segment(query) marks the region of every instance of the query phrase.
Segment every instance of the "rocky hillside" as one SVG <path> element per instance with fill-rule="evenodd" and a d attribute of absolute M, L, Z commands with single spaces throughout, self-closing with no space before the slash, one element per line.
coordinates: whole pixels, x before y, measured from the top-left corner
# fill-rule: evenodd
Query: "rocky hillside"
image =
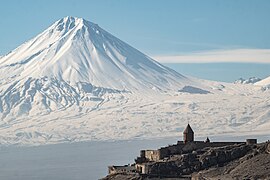
<path fill-rule="evenodd" d="M 151 168 L 150 172 L 154 174 L 158 174 L 165 177 L 158 179 L 166 179 L 171 180 L 182 179 L 191 179 L 192 176 L 196 179 L 225 179 L 270 179 L 270 142 L 253 145 L 245 145 L 247 144 L 229 146 L 214 148 L 207 148 L 195 151 L 191 153 L 180 155 L 176 155 L 169 158 L 165 160 L 158 162 Z M 115 175 L 110 175 L 102 180 L 126 180 L 131 179 L 135 180 L 148 179 L 157 179 L 157 177 L 149 176 L 142 176 L 138 174 L 113 174 Z M 166 178 L 165 176 L 170 177 L 172 178 Z"/>
<path fill-rule="evenodd" d="M 206 170 L 201 171 L 195 175 L 200 178 L 198 179 L 211 179 L 215 180 L 220 179 L 220 180 L 224 179 L 270 179 L 270 143 L 264 143 L 257 146 L 254 146 L 251 151 L 243 157 L 235 160 L 225 165 L 220 167 L 218 166 L 210 168 Z"/>

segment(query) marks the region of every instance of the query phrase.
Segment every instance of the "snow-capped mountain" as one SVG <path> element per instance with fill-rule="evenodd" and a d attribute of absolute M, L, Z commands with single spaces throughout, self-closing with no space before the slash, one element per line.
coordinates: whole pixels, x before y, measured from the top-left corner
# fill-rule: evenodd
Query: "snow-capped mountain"
<path fill-rule="evenodd" d="M 181 128 L 185 127 L 187 122 L 194 123 L 194 128 L 202 134 L 214 134 L 239 131 L 249 129 L 268 131 L 270 126 L 267 105 L 268 101 L 267 94 L 261 92 L 256 86 L 214 82 L 184 76 L 160 64 L 107 32 L 95 24 L 80 18 L 66 17 L 55 23 L 39 35 L 20 46 L 6 55 L 0 58 L 0 143 L 7 144 L 41 144 L 90 140 L 125 139 L 151 137 L 178 136 Z"/>
<path fill-rule="evenodd" d="M 1 58 L 0 65 L 2 83 L 8 79 L 12 79 L 12 81 L 26 79 L 30 77 L 36 79 L 47 77 L 65 81 L 72 85 L 81 82 L 90 83 L 95 86 L 100 87 L 122 90 L 140 90 L 152 88 L 152 89 L 169 90 L 173 89 L 176 90 L 182 86 L 191 83 L 189 79 L 162 65 L 115 37 L 101 28 L 96 24 L 92 23 L 81 18 L 70 17 L 66 17 L 54 23 L 54 24 L 36 37 L 25 43 L 7 55 Z"/>
<path fill-rule="evenodd" d="M 233 82 L 236 84 L 254 84 L 262 79 L 255 77 L 251 77 L 247 79 L 240 78 L 237 80 Z"/>
<path fill-rule="evenodd" d="M 24 114 L 28 115 L 49 113 L 55 110 L 64 109 L 73 105 L 80 105 L 83 100 L 91 101 L 99 98 L 106 93 L 129 93 L 142 92 L 150 94 L 156 92 L 176 91 L 187 85 L 203 86 L 197 82 L 186 77 L 162 65 L 115 37 L 101 28 L 96 24 L 92 23 L 81 18 L 69 17 L 65 17 L 55 23 L 39 35 L 27 42 L 0 59 L 0 90 L 1 94 L 0 99 L 0 115 L 3 120 L 8 116 L 12 118 L 20 116 Z"/>

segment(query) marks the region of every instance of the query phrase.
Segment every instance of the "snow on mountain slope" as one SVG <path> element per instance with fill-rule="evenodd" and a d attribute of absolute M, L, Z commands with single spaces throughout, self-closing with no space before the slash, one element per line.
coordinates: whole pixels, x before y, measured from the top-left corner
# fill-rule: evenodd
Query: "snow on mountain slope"
<path fill-rule="evenodd" d="M 140 90 L 154 88 L 164 90 L 175 90 L 184 85 L 191 83 L 189 79 L 158 63 L 110 34 L 95 24 L 80 18 L 67 17 L 58 21 L 38 36 L 25 43 L 7 55 L 1 58 L 0 65 L 2 82 L 15 76 L 16 81 L 30 77 L 34 78 L 51 77 L 68 82 L 73 85 L 79 82 L 87 82 L 99 87 L 109 88 L 123 90 Z"/>
<path fill-rule="evenodd" d="M 255 83 L 255 85 L 262 86 L 270 86 L 270 77 L 266 77 L 268 78 L 262 79 L 262 80 Z"/>
<path fill-rule="evenodd" d="M 178 136 L 188 121 L 192 124 L 197 133 L 202 135 L 213 134 L 243 132 L 263 133 L 267 131 L 270 117 L 268 107 L 270 97 L 258 87 L 252 85 L 248 85 L 214 82 L 184 76 L 160 64 L 107 32 L 95 24 L 80 18 L 66 17 L 56 22 L 46 30 L 37 36 L 6 55 L 0 58 L 0 144 L 38 144 L 95 140 L 113 140 L 139 138 L 146 138 L 170 136 Z"/>
<path fill-rule="evenodd" d="M 176 91 L 188 85 L 192 85 L 198 88 L 209 88 L 198 81 L 184 76 L 158 63 L 107 32 L 95 24 L 80 18 L 70 17 L 66 17 L 54 23 L 46 30 L 34 38 L 19 47 L 0 59 L 0 115 L 1 119 L 9 118 L 12 119 L 24 115 L 49 113 L 56 110 L 65 109 L 73 105 L 79 106 L 84 100 L 91 101 L 94 99 L 99 99 L 105 92 L 114 93 L 137 93 L 139 92 L 143 95 L 171 91 Z"/>
<path fill-rule="evenodd" d="M 240 78 L 237 80 L 233 82 L 236 84 L 255 84 L 257 82 L 261 81 L 261 79 L 256 77 L 251 77 L 247 79 Z"/>

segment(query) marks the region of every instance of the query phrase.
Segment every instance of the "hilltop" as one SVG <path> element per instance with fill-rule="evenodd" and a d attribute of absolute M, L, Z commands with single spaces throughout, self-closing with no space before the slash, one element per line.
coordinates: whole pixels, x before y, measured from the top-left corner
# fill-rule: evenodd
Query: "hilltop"
<path fill-rule="evenodd" d="M 163 161 L 159 163 L 159 166 L 157 166 L 150 171 L 154 172 L 159 171 L 159 176 L 134 174 L 130 173 L 118 173 L 109 175 L 101 180 L 126 180 L 130 179 L 135 180 L 154 180 L 158 179 L 171 180 L 186 180 L 191 179 L 204 180 L 209 179 L 213 180 L 240 179 L 270 179 L 270 142 L 266 142 L 255 145 L 234 145 L 215 148 L 209 148 L 200 150 L 203 152 L 197 151 L 179 156 L 172 156 Z M 198 162 L 202 162 L 202 167 L 198 169 L 191 169 L 185 173 L 186 175 L 177 178 L 181 166 L 190 167 L 194 167 L 192 166 Z M 231 161 L 226 156 L 222 156 L 230 152 L 236 157 L 231 157 Z"/>

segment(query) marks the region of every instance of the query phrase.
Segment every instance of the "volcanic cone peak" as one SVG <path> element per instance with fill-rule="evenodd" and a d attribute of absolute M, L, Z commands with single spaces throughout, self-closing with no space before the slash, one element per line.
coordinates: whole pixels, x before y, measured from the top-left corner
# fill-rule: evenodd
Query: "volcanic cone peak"
<path fill-rule="evenodd" d="M 66 81 L 75 84 L 78 82 L 87 82 L 99 87 L 118 89 L 122 90 L 124 89 L 133 91 L 147 89 L 170 90 L 177 90 L 185 84 L 191 84 L 189 79 L 162 65 L 115 37 L 101 28 L 96 24 L 92 23 L 81 18 L 71 17 L 66 17 L 56 22 L 46 30 L 36 37 L 25 43 L 7 55 L 1 58 L 0 64 L 0 68 L 10 73 L 4 73 L 3 79 L 15 77 L 20 79 L 50 77 Z"/>

